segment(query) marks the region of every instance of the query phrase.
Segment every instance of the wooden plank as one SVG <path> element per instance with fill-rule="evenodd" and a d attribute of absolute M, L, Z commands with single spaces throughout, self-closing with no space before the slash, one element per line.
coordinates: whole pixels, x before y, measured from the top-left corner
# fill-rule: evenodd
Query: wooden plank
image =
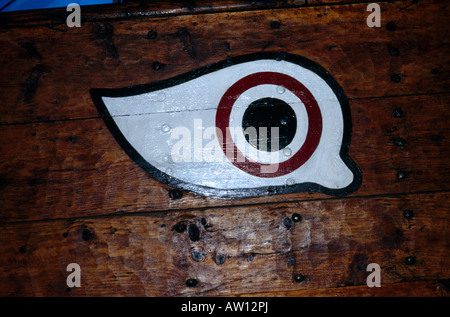
<path fill-rule="evenodd" d="M 82 6 L 82 20 L 91 22 L 109 20 L 113 21 L 124 20 L 128 20 L 138 18 L 151 18 L 213 13 L 271 9 L 276 8 L 296 7 L 305 5 L 305 0 L 293 0 L 283 1 L 279 0 L 249 1 L 227 0 L 214 1 L 208 0 L 203 0 L 192 2 L 180 2 L 164 0 L 141 2 L 134 1 L 130 1 L 119 4 L 109 4 L 86 6 Z M 32 27 L 42 25 L 46 25 L 52 27 L 56 27 L 66 23 L 67 16 L 66 7 L 28 11 L 24 14 L 23 12 L 10 12 L 2 13 L 2 18 L 0 21 L 0 27 L 10 28 L 15 27 Z"/>
<path fill-rule="evenodd" d="M 182 2 L 163 0 L 156 1 L 129 1 L 119 4 L 109 4 L 86 6 L 82 6 L 82 17 L 83 21 L 115 20 L 127 20 L 137 18 L 149 18 L 186 15 L 215 13 L 222 12 L 231 12 L 249 10 L 255 10 L 301 6 L 305 5 L 306 0 L 289 0 L 285 1 L 277 0 L 253 1 L 223 0 L 217 1 L 203 0 L 192 2 Z M 12 12 L 2 13 L 2 19 L 0 22 L 0 26 L 7 27 L 30 27 L 40 25 L 48 25 L 53 27 L 66 23 L 67 13 L 65 8 L 58 8 L 35 10 L 23 14 L 23 12 Z"/>
<path fill-rule="evenodd" d="M 225 0 L 208 7 L 200 0 L 195 7 L 179 6 L 169 1 L 154 11 L 151 4 L 130 4 L 118 9 L 112 6 L 101 12 L 95 8 L 83 10 L 83 27 L 70 29 L 64 25 L 67 12 L 58 10 L 0 15 L 0 46 L 8 48 L 0 52 L 0 174 L 0 296 L 419 296 L 448 296 L 449 266 L 449 140 L 449 82 L 448 9 L 444 1 L 422 1 L 382 2 L 382 28 L 368 28 L 365 23 L 367 2 L 346 5 L 354 0 L 320 0 L 308 7 L 293 8 L 285 1 L 241 3 Z M 120 87 L 166 79 L 229 57 L 261 51 L 281 51 L 302 55 L 317 62 L 330 71 L 348 95 L 353 119 L 353 131 L 350 155 L 363 170 L 363 183 L 360 189 L 349 197 L 338 199 L 315 193 L 305 193 L 227 201 L 184 193 L 182 199 L 170 199 L 167 188 L 151 178 L 130 160 L 108 131 L 90 99 L 89 89 L 95 87 Z M 82 287 L 69 289 L 66 284 L 67 264 L 80 263 Z M 373 262 L 381 265 L 381 288 L 366 287 L 367 265 Z M 188 278 L 197 280 L 195 288 L 185 285 Z M 305 276 L 301 282 L 294 281 L 297 274 Z M 155 61 L 162 63 L 162 67 L 152 67 Z"/>
<path fill-rule="evenodd" d="M 393 283 L 376 287 L 368 288 L 366 285 L 362 286 L 352 286 L 335 288 L 313 289 L 265 293 L 259 293 L 239 294 L 238 297 L 359 297 L 421 297 L 449 297 L 449 290 L 447 285 L 445 285 L 447 281 L 438 281 L 425 281 L 411 282 Z"/>
<path fill-rule="evenodd" d="M 305 0 L 274 0 L 252 1 L 226 0 L 213 1 L 209 0 L 201 0 L 185 2 L 181 1 L 159 0 L 157 1 L 124 1 L 120 4 L 112 4 L 85 6 L 82 7 L 82 20 L 87 21 L 112 20 L 127 20 L 137 18 L 148 18 L 185 15 L 256 10 L 279 8 L 289 8 L 301 6 L 314 6 L 326 4 L 342 4 L 368 2 L 384 2 L 386 1 L 352 0 L 312 0 L 308 2 Z M 40 25 L 47 25 L 53 27 L 66 23 L 67 13 L 64 8 L 53 8 L 51 9 L 36 10 L 25 12 L 11 12 L 1 13 L 0 27 L 30 27 Z M 401 0 L 390 0 L 393 1 L 403 1 Z"/>
<path fill-rule="evenodd" d="M 168 195 L 168 187 L 151 178 L 148 174 L 134 163 L 120 147 L 100 119 L 88 119 L 0 126 L 0 173 L 1 185 L 0 194 L 1 222 L 79 217 L 83 216 L 198 208 L 210 206 L 260 204 L 282 201 L 295 201 L 332 198 L 323 194 L 311 193 L 302 193 L 237 200 L 221 200 L 185 193 L 181 199 L 173 200 Z M 449 134 L 449 94 L 357 100 L 351 100 L 353 122 L 353 133 L 350 155 L 361 168 L 363 173 L 363 185 L 352 196 L 388 195 L 405 193 L 450 190 L 448 183 L 450 172 L 448 159 L 450 151 Z M 403 179 L 398 178 L 399 172 L 406 172 Z"/>
<path fill-rule="evenodd" d="M 309 6 L 329 5 L 345 4 L 352 3 L 365 3 L 363 2 L 372 3 L 379 3 L 382 7 L 386 1 L 380 1 L 360 0 L 309 0 L 308 3 Z M 406 2 L 408 1 L 404 1 L 402 2 Z M 387 0 L 390 2 L 392 1 Z M 397 0 L 392 0 L 395 1 Z"/>
<path fill-rule="evenodd" d="M 390 95 L 420 94 L 448 92 L 449 80 L 447 66 L 450 58 L 447 34 L 449 8 L 442 5 L 441 1 L 434 0 L 407 6 L 403 3 L 384 3 L 383 8 L 383 28 L 369 28 L 366 24 L 366 4 L 310 7 L 209 14 L 149 19 L 141 18 L 123 21 L 85 22 L 81 28 L 69 28 L 65 25 L 2 29 L 0 33 L 0 45 L 9 49 L 0 51 L 0 94 L 3 100 L 0 115 L 1 124 L 99 117 L 89 94 L 89 88 L 121 87 L 163 80 L 224 59 L 228 57 L 263 51 L 282 51 L 304 56 L 320 64 L 334 76 L 349 98 L 383 97 Z M 387 22 L 394 22 L 395 28 L 386 29 Z M 163 65 L 156 70 L 152 66 L 156 61 Z M 147 38 L 150 31 L 155 31 L 156 37 Z"/>
<path fill-rule="evenodd" d="M 276 205 L 187 211 L 64 220 L 1 224 L 0 249 L 0 296 L 185 296 L 189 295 L 208 296 L 257 293 L 294 292 L 340 287 L 361 286 L 356 293 L 364 294 L 363 287 L 367 287 L 367 294 L 389 294 L 393 283 L 418 283 L 426 288 L 439 279 L 444 286 L 449 276 L 449 192 L 442 193 L 328 201 L 314 201 L 299 203 L 281 203 Z M 369 263 L 378 263 L 381 268 L 381 289 L 375 292 L 366 286 L 366 268 Z M 68 289 L 66 283 L 68 263 L 78 263 L 81 268 L 81 287 Z M 187 279 L 196 279 L 198 283 L 195 287 L 186 287 Z M 293 277 L 300 273 L 306 278 L 301 282 L 295 282 Z M 403 212 L 407 209 L 413 211 L 413 217 L 406 218 Z M 301 215 L 301 221 L 292 221 L 294 213 Z M 403 295 L 415 295 L 407 292 L 405 287 L 418 284 L 405 284 Z"/>

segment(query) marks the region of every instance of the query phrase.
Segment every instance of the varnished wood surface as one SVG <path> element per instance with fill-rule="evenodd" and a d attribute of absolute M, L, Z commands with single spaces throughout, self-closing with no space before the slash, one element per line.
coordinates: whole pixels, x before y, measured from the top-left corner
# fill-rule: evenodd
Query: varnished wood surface
<path fill-rule="evenodd" d="M 0 217 L 3 222 L 24 221 L 98 215 L 200 208 L 211 206 L 261 204 L 288 201 L 299 201 L 315 199 L 329 199 L 333 197 L 315 193 L 302 193 L 238 200 L 221 200 L 185 193 L 180 200 L 172 200 L 168 194 L 169 188 L 152 179 L 147 173 L 133 163 L 116 142 L 100 118 L 8 125 L 0 126 L 1 145 L 3 149 L 0 173 L 3 184 L 2 192 L 3 204 Z M 353 118 L 353 133 L 350 155 L 362 169 L 364 179 L 361 188 L 350 197 L 399 194 L 412 192 L 449 191 L 448 177 L 450 173 L 448 164 L 449 148 L 449 129 L 448 94 L 415 96 L 383 98 L 382 104 L 378 98 L 352 100 L 350 104 Z M 402 109 L 403 117 L 397 118 L 393 113 Z M 399 180 L 398 173 L 403 171 L 406 177 Z M 404 140 L 404 145 L 398 145 L 400 139 Z"/>
<path fill-rule="evenodd" d="M 195 211 L 71 219 L 2 225 L 2 254 L 1 263 L 3 283 L 1 292 L 6 295 L 47 296 L 110 294 L 132 296 L 236 295 L 241 293 L 291 291 L 356 286 L 366 286 L 366 268 L 369 263 L 379 263 L 382 268 L 382 287 L 388 291 L 391 283 L 402 283 L 420 281 L 436 281 L 449 274 L 448 240 L 448 222 L 449 193 L 436 194 L 407 195 L 390 198 L 352 199 L 295 203 Z M 75 262 L 82 267 L 83 288 L 73 288 L 69 295 L 65 283 L 65 265 Z M 198 286 L 189 288 L 184 284 L 190 277 L 198 280 Z M 305 275 L 305 281 L 298 283 L 292 278 L 297 274 Z M 408 209 L 414 211 L 414 217 L 408 220 L 403 214 Z M 300 223 L 290 220 L 294 212 L 302 216 Z M 175 229 L 178 223 L 186 224 L 186 230 L 179 232 Z M 415 259 L 415 265 L 409 265 L 404 261 L 412 255 Z M 190 226 L 198 229 L 198 236 L 192 236 Z M 404 288 L 403 295 L 409 295 L 408 290 Z"/>
<path fill-rule="evenodd" d="M 263 51 L 282 51 L 304 56 L 320 64 L 333 75 L 350 99 L 448 92 L 449 82 L 448 70 L 444 67 L 450 62 L 448 44 L 443 36 L 448 30 L 447 15 L 449 10 L 438 4 L 426 6 L 422 3 L 405 8 L 405 2 L 384 4 L 383 19 L 384 23 L 382 28 L 369 28 L 366 24 L 366 4 L 344 5 L 214 14 L 149 19 L 141 18 L 128 21 L 108 22 L 87 22 L 80 28 L 70 28 L 62 24 L 56 29 L 47 25 L 28 28 L 3 29 L 0 39 L 0 46 L 10 48 L 2 52 L 0 86 L 0 93 L 3 97 L 5 106 L 1 111 L 0 123 L 36 122 L 98 117 L 98 113 L 86 91 L 92 88 L 115 88 L 163 80 L 233 56 Z M 395 22 L 395 32 L 386 29 L 387 22 Z M 156 39 L 148 39 L 148 31 L 156 31 Z M 400 82 L 392 82 L 391 77 L 395 74 L 400 75 Z M 280 22 L 280 28 L 274 29 L 270 26 L 273 21 Z M 152 67 L 155 61 L 164 65 L 157 70 Z M 396 49 L 397 54 L 391 55 L 391 49 Z"/>
<path fill-rule="evenodd" d="M 321 0 L 299 6 L 279 1 L 259 6 L 231 1 L 220 2 L 207 12 L 204 1 L 196 8 L 180 8 L 168 14 L 163 1 L 159 16 L 145 4 L 130 4 L 119 7 L 107 6 L 103 14 L 94 8 L 83 10 L 85 19 L 81 28 L 68 28 L 64 23 L 66 11 L 54 18 L 56 10 L 0 15 L 0 46 L 8 48 L 0 53 L 0 296 L 419 296 L 448 296 L 449 237 L 449 81 L 448 10 L 445 1 L 411 1 L 379 2 L 382 8 L 382 28 L 368 28 L 365 21 L 367 2 Z M 226 58 L 261 51 L 282 51 L 304 56 L 322 65 L 340 84 L 349 98 L 353 127 L 350 155 L 363 170 L 363 182 L 360 189 L 348 197 L 337 198 L 315 193 L 304 193 L 235 200 L 221 200 L 185 193 L 181 199 L 170 199 L 167 187 L 154 180 L 132 162 L 105 126 L 89 95 L 89 88 L 121 87 L 166 79 Z M 73 262 L 80 264 L 82 271 L 82 288 L 67 289 L 66 265 Z M 369 288 L 366 284 L 366 265 L 373 262 L 380 263 L 382 288 Z M 198 240 L 189 235 L 189 225 L 199 229 Z M 197 287 L 187 287 L 185 283 L 190 277 L 198 280 Z M 179 234 L 173 227 L 181 222 L 188 228 Z M 302 216 L 302 222 L 288 221 L 295 212 Z M 292 279 L 297 273 L 307 277 L 300 284 Z M 405 209 L 413 212 L 413 218 L 404 217 Z M 156 70 L 151 66 L 157 61 L 164 66 Z M 128 10 L 142 14 L 122 16 Z M 414 258 L 414 264 L 408 263 L 406 258 Z"/>
<path fill-rule="evenodd" d="M 333 297 L 359 297 L 373 297 L 377 296 L 398 298 L 403 297 L 425 298 L 449 296 L 448 287 L 443 284 L 447 281 L 420 281 L 418 282 L 406 282 L 389 284 L 389 289 L 377 288 L 368 288 L 366 285 L 362 286 L 351 286 L 335 288 L 314 289 L 290 291 L 267 293 L 240 294 L 239 297 L 294 297 L 324 297 L 328 298 Z M 415 299 L 409 302 L 409 304 L 415 300 Z"/>
<path fill-rule="evenodd" d="M 125 5 L 108 4 L 102 5 L 83 6 L 82 13 L 83 21 L 127 20 L 138 18 L 149 18 L 170 16 L 191 15 L 206 14 L 222 12 L 230 12 L 280 8 L 288 8 L 312 6 L 318 6 L 330 4 L 346 4 L 351 3 L 374 2 L 369 0 L 268 0 L 253 1 L 223 0 L 218 1 L 208 0 L 184 1 L 162 0 L 154 1 L 150 0 L 138 1 L 130 0 L 132 1 L 122 1 Z M 56 9 L 35 10 L 27 12 L 25 15 L 20 12 L 8 12 L 2 15 L 0 22 L 0 26 L 7 27 L 27 27 L 32 26 L 45 25 L 53 28 L 66 23 L 67 14 L 64 8 L 54 8 Z"/>

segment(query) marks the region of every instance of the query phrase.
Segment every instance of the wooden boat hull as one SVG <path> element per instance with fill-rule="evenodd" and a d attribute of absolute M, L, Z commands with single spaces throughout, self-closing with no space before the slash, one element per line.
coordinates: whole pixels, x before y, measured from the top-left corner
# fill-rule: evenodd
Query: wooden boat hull
<path fill-rule="evenodd" d="M 367 26 L 367 3 L 333 0 L 319 0 L 302 5 L 280 2 L 245 4 L 225 1 L 212 5 L 202 2 L 194 6 L 177 6 L 171 3 L 115 5 L 82 9 L 82 26 L 71 28 L 66 25 L 67 12 L 63 9 L 3 14 L 0 19 L 0 69 L 1 122 L 0 215 L 1 224 L 0 295 L 5 296 L 428 296 L 447 296 L 449 273 L 449 83 L 448 8 L 443 0 L 380 2 L 382 22 L 381 28 Z M 161 81 L 232 57 L 260 52 L 282 52 L 304 56 L 325 68 L 341 86 L 348 99 L 352 122 L 350 156 L 362 170 L 363 180 L 358 190 L 342 198 L 309 191 L 229 200 L 177 190 L 155 179 L 130 158 L 107 128 L 89 93 L 91 88 L 118 88 Z M 81 266 L 81 287 L 69 287 L 66 281 L 70 262 Z M 369 287 L 367 265 L 377 262 L 381 269 L 381 287 Z"/>

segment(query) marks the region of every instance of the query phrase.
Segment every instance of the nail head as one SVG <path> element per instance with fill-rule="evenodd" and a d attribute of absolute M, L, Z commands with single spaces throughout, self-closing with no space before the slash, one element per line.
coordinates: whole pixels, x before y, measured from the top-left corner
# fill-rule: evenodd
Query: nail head
<path fill-rule="evenodd" d="M 392 74 L 391 77 L 391 82 L 395 83 L 399 83 L 402 79 L 402 76 L 399 74 Z"/>
<path fill-rule="evenodd" d="M 404 115 L 404 113 L 402 109 L 401 108 L 398 108 L 394 109 L 393 113 L 394 117 L 398 118 L 402 118 Z"/>
<path fill-rule="evenodd" d="M 300 214 L 296 213 L 294 213 L 291 218 L 292 218 L 292 221 L 295 222 L 301 222 L 302 220 L 302 216 Z"/>
<path fill-rule="evenodd" d="M 221 265 L 226 261 L 226 256 L 223 254 L 218 254 L 216 258 L 216 264 Z"/>
<path fill-rule="evenodd" d="M 405 218 L 410 219 L 414 217 L 414 214 L 412 210 L 404 210 L 403 214 Z"/>
<path fill-rule="evenodd" d="M 402 171 L 398 171 L 397 176 L 398 179 L 400 180 L 406 178 L 407 174 L 407 172 Z"/>
<path fill-rule="evenodd" d="M 205 253 L 201 250 L 193 250 L 191 253 L 191 257 L 193 260 L 198 262 L 204 260 L 205 258 Z"/>
<path fill-rule="evenodd" d="M 407 265 L 415 265 L 416 263 L 416 258 L 413 256 L 408 256 L 407 258 L 406 256 L 405 263 Z"/>
<path fill-rule="evenodd" d="M 155 39 L 157 36 L 157 32 L 154 30 L 150 30 L 147 34 L 147 39 Z"/>
<path fill-rule="evenodd" d="M 152 68 L 155 70 L 160 70 L 163 66 L 163 64 L 159 63 L 161 62 L 156 61 L 152 63 Z"/>
<path fill-rule="evenodd" d="M 394 138 L 394 140 L 393 140 L 395 145 L 401 147 L 405 146 L 407 143 L 405 139 L 401 138 Z"/>
<path fill-rule="evenodd" d="M 399 56 L 400 54 L 398 49 L 394 47 L 391 47 L 389 50 L 389 54 L 392 56 Z"/>
<path fill-rule="evenodd" d="M 302 274 L 296 274 L 294 277 L 294 281 L 298 283 L 303 282 L 305 280 L 305 276 Z"/>
<path fill-rule="evenodd" d="M 396 22 L 391 21 L 386 24 L 386 29 L 389 31 L 396 31 L 397 27 L 395 23 Z"/>

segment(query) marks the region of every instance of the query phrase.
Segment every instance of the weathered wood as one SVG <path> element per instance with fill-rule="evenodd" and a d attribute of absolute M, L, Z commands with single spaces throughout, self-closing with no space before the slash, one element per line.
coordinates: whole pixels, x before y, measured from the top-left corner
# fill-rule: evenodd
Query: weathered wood
<path fill-rule="evenodd" d="M 308 3 L 309 6 L 326 5 L 346 4 L 351 3 L 365 3 L 363 2 L 372 3 L 378 3 L 382 6 L 386 1 L 380 1 L 360 0 L 309 0 Z M 389 0 L 387 1 L 392 2 L 397 0 L 389 1 L 391 0 Z M 406 2 L 408 1 L 404 1 L 402 2 Z"/>
<path fill-rule="evenodd" d="M 3 106 L 0 112 L 0 124 L 97 117 L 98 113 L 89 95 L 89 88 L 121 87 L 158 81 L 234 56 L 263 51 L 281 51 L 302 55 L 320 64 L 333 75 L 349 98 L 383 97 L 387 95 L 398 95 L 449 92 L 449 75 L 446 67 L 450 62 L 449 47 L 445 35 L 449 27 L 447 17 L 449 8 L 442 8 L 437 1 L 430 1 L 425 5 L 412 5 L 404 9 L 405 3 L 385 4 L 383 8 L 383 28 L 369 28 L 366 24 L 366 4 L 344 5 L 325 7 L 309 7 L 289 9 L 266 10 L 186 16 L 111 22 L 87 22 L 80 28 L 72 28 L 62 25 L 55 29 L 47 26 L 5 29 L 0 32 L 0 46 L 9 48 L 0 52 L 0 91 Z M 388 21 L 396 22 L 396 31 L 390 31 L 385 27 Z M 157 60 L 164 66 L 155 71 L 151 65 Z M 281 22 L 280 28 L 272 29 L 270 24 L 275 21 Z M 155 39 L 147 38 L 148 32 L 154 30 L 157 34 Z M 391 48 L 397 49 L 399 56 L 390 56 Z M 391 77 L 399 73 L 398 82 L 392 82 Z"/>
<path fill-rule="evenodd" d="M 137 18 L 148 18 L 213 13 L 276 8 L 302 6 L 306 4 L 304 0 L 281 1 L 279 0 L 249 1 L 227 0 L 214 1 L 208 0 L 203 0 L 191 2 L 160 0 L 158 1 L 129 1 L 122 4 L 110 4 L 87 6 L 82 6 L 82 17 L 83 21 L 126 20 Z M 26 27 L 42 25 L 49 25 L 53 27 L 66 23 L 67 14 L 65 6 L 62 8 L 56 8 L 39 10 L 35 10 L 26 14 L 19 12 L 13 12 L 3 13 L 0 22 L 0 26 L 7 27 Z"/>
<path fill-rule="evenodd" d="M 209 0 L 183 1 L 159 0 L 157 1 L 123 1 L 120 5 L 116 4 L 96 5 L 82 7 L 82 17 L 84 21 L 115 20 L 128 20 L 138 18 L 149 18 L 186 15 L 256 10 L 279 8 L 289 8 L 301 6 L 313 6 L 327 4 L 333 4 L 371 2 L 384 2 L 386 1 L 368 0 L 313 0 L 308 2 L 305 0 L 273 0 L 251 1 L 227 0 L 213 1 Z M 0 27 L 31 27 L 41 25 L 45 25 L 53 27 L 66 23 L 67 16 L 66 7 L 61 8 L 56 8 L 30 11 L 25 14 L 22 12 L 11 12 L 1 13 Z M 403 1 L 401 0 L 389 0 L 392 1 Z"/>
<path fill-rule="evenodd" d="M 182 199 L 172 200 L 168 195 L 168 187 L 151 178 L 146 172 L 136 165 L 120 147 L 100 119 L 88 119 L 1 126 L 0 131 L 0 145 L 1 149 L 0 174 L 2 185 L 0 192 L 1 221 L 33 220 L 148 211 L 179 210 L 186 208 L 227 205 L 257 204 L 280 201 L 297 201 L 332 197 L 314 193 L 301 193 L 230 201 L 213 199 L 185 193 Z M 350 153 L 363 172 L 363 185 L 351 196 L 363 196 L 449 190 L 448 180 L 450 175 L 449 156 L 450 152 L 449 135 L 449 94 L 438 95 L 356 100 L 351 101 L 353 121 L 353 133 Z M 405 172 L 405 179 L 398 179 L 398 172 Z M 397 118 L 394 113 L 400 109 L 403 117 Z M 407 143 L 399 145 L 399 139 Z"/>
<path fill-rule="evenodd" d="M 21 223 L 1 225 L 0 248 L 0 295 L 5 296 L 64 296 L 143 295 L 150 296 L 221 295 L 259 293 L 267 293 L 366 285 L 366 266 L 373 261 L 381 266 L 381 288 L 375 292 L 367 286 L 367 294 L 390 294 L 390 284 L 425 281 L 414 286 L 428 289 L 431 283 L 448 278 L 450 265 L 448 254 L 450 239 L 448 227 L 449 193 L 400 196 L 389 198 L 349 199 L 231 208 L 216 210 L 198 210 L 163 213 Z M 77 262 L 81 268 L 82 286 L 68 292 L 66 282 L 66 265 Z M 185 281 L 191 278 L 198 280 L 197 287 L 187 287 Z M 295 282 L 293 276 L 302 273 L 306 279 L 302 282 Z M 413 218 L 405 218 L 404 210 L 413 210 Z M 301 221 L 295 222 L 291 220 L 294 213 L 301 215 Z M 406 263 L 406 257 L 414 257 L 414 262 Z M 404 296 L 417 294 L 403 292 Z"/>
<path fill-rule="evenodd" d="M 449 296 L 448 281 L 420 281 L 418 282 L 393 283 L 379 287 L 368 288 L 366 285 L 362 286 L 352 286 L 335 288 L 315 289 L 289 291 L 281 292 L 261 293 L 239 294 L 238 297 L 312 297 L 387 297 L 436 297 Z"/>
<path fill-rule="evenodd" d="M 200 0 L 193 6 L 180 6 L 171 1 L 117 6 L 83 8 L 83 27 L 70 29 L 65 25 L 66 11 L 59 9 L 0 15 L 0 46 L 0 78 L 0 276 L 0 296 L 388 296 L 448 296 L 449 275 L 449 128 L 449 10 L 444 0 L 380 2 L 382 9 L 382 28 L 370 28 L 366 26 L 367 1 L 327 0 L 309 1 L 308 6 L 292 7 L 292 1 L 255 2 L 221 1 L 213 4 Z M 337 80 L 349 98 L 353 124 L 350 155 L 363 170 L 362 187 L 349 197 L 335 198 L 313 192 L 236 200 L 221 200 L 185 193 L 181 199 L 170 199 L 167 187 L 154 180 L 130 160 L 106 128 L 89 95 L 89 88 L 121 87 L 162 80 L 234 56 L 262 51 L 282 51 L 304 56 L 319 63 Z M 82 288 L 67 289 L 67 264 L 75 262 L 81 265 Z M 380 264 L 382 287 L 373 289 L 366 286 L 366 266 L 372 262 Z M 197 279 L 198 286 L 187 287 L 186 279 Z M 302 282 L 294 282 L 296 273 L 306 276 Z M 292 221 L 294 212 L 303 216 L 300 222 Z M 151 67 L 156 60 L 163 65 L 157 69 Z"/>

